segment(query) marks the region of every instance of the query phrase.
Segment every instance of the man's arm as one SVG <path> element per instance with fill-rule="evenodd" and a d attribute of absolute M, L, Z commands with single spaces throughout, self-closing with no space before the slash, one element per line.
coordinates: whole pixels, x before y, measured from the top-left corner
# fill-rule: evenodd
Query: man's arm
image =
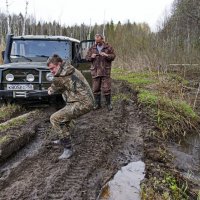
<path fill-rule="evenodd" d="M 64 81 L 62 77 L 55 77 L 51 85 L 48 89 L 48 94 L 51 95 L 55 93 L 61 93 L 65 90 Z"/>
<path fill-rule="evenodd" d="M 108 61 L 113 61 L 114 60 L 116 56 L 112 47 L 109 47 L 109 53 L 101 52 L 100 55 L 105 57 Z"/>
<path fill-rule="evenodd" d="M 92 49 L 89 49 L 86 56 L 86 60 L 87 60 L 91 62 L 95 59 L 96 55 L 97 54 L 92 53 Z"/>
<path fill-rule="evenodd" d="M 110 46 L 109 51 L 108 55 L 107 53 L 108 56 L 106 58 L 107 60 L 112 61 L 115 59 L 116 55 L 113 48 Z"/>

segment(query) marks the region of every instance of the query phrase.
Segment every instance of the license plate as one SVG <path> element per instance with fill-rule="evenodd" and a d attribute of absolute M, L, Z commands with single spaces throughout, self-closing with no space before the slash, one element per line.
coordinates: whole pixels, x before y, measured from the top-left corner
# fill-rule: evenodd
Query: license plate
<path fill-rule="evenodd" d="M 17 84 L 19 85 L 11 84 L 7 84 L 7 90 L 33 90 L 34 88 L 32 84 Z"/>

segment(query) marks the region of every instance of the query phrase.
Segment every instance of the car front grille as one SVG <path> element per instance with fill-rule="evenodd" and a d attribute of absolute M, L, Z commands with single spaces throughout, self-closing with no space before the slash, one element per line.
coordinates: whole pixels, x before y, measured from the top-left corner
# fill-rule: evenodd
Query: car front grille
<path fill-rule="evenodd" d="M 35 80 L 34 78 L 33 84 L 34 83 L 39 83 L 39 71 L 34 69 L 8 69 L 4 70 L 2 75 L 3 83 L 31 83 L 26 80 L 27 75 L 30 74 L 34 75 Z M 8 74 L 13 74 L 14 76 L 14 80 L 11 82 L 10 82 L 6 80 L 6 75 Z"/>

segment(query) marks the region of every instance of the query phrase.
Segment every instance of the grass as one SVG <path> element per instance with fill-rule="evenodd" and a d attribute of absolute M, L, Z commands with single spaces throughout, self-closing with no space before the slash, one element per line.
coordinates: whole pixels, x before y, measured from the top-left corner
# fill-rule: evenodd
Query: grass
<path fill-rule="evenodd" d="M 19 118 L 15 118 L 11 120 L 6 123 L 4 123 L 0 124 L 0 131 L 5 131 L 12 128 L 19 126 L 23 124 L 27 121 L 27 118 L 25 117 L 21 117 Z"/>
<path fill-rule="evenodd" d="M 14 104 L 7 104 L 9 105 L 4 105 L 0 107 L 0 121 L 2 121 L 11 117 L 14 113 L 22 111 L 22 107 L 18 105 Z"/>
<path fill-rule="evenodd" d="M 119 100 L 126 100 L 130 99 L 130 95 L 121 93 L 119 93 L 113 96 L 112 97 L 112 101 L 115 102 Z"/>
<path fill-rule="evenodd" d="M 9 136 L 5 135 L 5 136 L 0 137 L 0 146 L 2 144 L 9 139 Z"/>
<path fill-rule="evenodd" d="M 138 101 L 141 103 L 146 104 L 144 105 L 156 106 L 158 101 L 158 96 L 154 93 L 150 91 L 146 90 L 140 90 L 139 94 L 138 95 Z"/>
<path fill-rule="evenodd" d="M 147 110 L 147 114 L 155 121 L 157 126 L 160 130 L 159 138 L 161 136 L 166 138 L 172 135 L 176 137 L 183 136 L 185 135 L 187 131 L 191 130 L 191 128 L 195 129 L 200 120 L 199 116 L 195 112 L 189 103 L 183 98 L 184 96 L 182 88 L 189 83 L 188 81 L 181 77 L 175 74 L 163 74 L 154 72 L 142 71 L 141 73 L 139 72 L 126 71 L 122 69 L 118 69 L 112 68 L 112 78 L 128 82 L 133 88 L 138 91 L 138 103 L 142 105 Z M 118 99 L 115 96 L 114 99 Z"/>
<path fill-rule="evenodd" d="M 141 189 L 141 199 L 144 200 L 171 200 L 169 199 L 178 200 L 189 200 L 189 197 L 186 192 L 188 188 L 186 183 L 183 184 L 178 181 L 173 175 L 169 173 L 165 173 L 162 177 L 151 177 L 151 187 L 144 184 L 142 184 Z M 158 188 L 160 192 L 159 193 L 157 192 Z"/>
<path fill-rule="evenodd" d="M 180 141 L 182 137 L 191 132 L 196 130 L 200 121 L 199 117 L 185 97 L 184 88 L 188 88 L 188 81 L 181 77 L 175 74 L 151 72 L 144 71 L 140 72 L 127 71 L 120 69 L 112 69 L 112 78 L 115 79 L 125 81 L 136 91 L 138 104 L 142 107 L 144 111 L 151 121 L 152 119 L 159 131 L 149 131 L 149 138 L 156 137 L 163 142 L 167 139 L 176 139 Z M 169 199 L 177 200 L 190 200 L 189 194 L 190 190 L 186 181 L 180 180 L 179 176 L 174 176 L 171 174 L 177 174 L 172 170 L 158 165 L 158 163 L 151 159 L 151 163 L 146 163 L 148 177 L 142 185 L 141 188 L 141 200 L 171 200 Z M 161 150 L 159 159 L 164 163 L 169 163 L 173 157 L 169 156 L 169 153 Z M 115 98 L 123 98 L 123 95 L 117 94 Z M 157 157 L 159 152 L 155 151 Z M 159 150 L 157 146 L 154 147 Z"/>
<path fill-rule="evenodd" d="M 0 124 L 0 132 L 3 131 L 7 131 L 8 129 L 15 128 L 24 124 L 31 118 L 37 117 L 38 116 L 39 118 L 39 110 L 35 110 L 33 111 L 32 111 L 28 113 L 21 115 L 15 118 L 13 118 L 5 122 Z"/>
<path fill-rule="evenodd" d="M 127 81 L 132 84 L 136 87 L 140 87 L 144 85 L 148 85 L 154 83 L 155 83 L 155 79 L 152 77 L 155 76 L 155 74 L 150 74 L 153 76 L 149 76 L 149 74 L 147 73 L 136 73 L 135 71 L 135 73 L 128 71 L 129 72 L 124 71 L 126 70 L 120 69 L 113 68 L 112 71 L 113 78 L 115 79 Z"/>

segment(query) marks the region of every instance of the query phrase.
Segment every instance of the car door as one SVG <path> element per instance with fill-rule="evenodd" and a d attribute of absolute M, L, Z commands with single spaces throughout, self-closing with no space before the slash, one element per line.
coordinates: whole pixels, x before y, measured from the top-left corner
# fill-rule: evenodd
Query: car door
<path fill-rule="evenodd" d="M 77 67 L 83 74 L 91 85 L 91 80 L 92 80 L 90 72 L 90 62 L 86 60 L 86 56 L 89 49 L 94 45 L 95 41 L 96 40 L 84 40 L 80 42 L 79 47 L 77 54 Z"/>
<path fill-rule="evenodd" d="M 96 40 L 84 40 L 80 42 L 79 49 L 79 53 L 78 51 L 79 55 L 79 58 L 81 63 L 87 63 L 88 61 L 86 60 L 86 56 L 89 49 L 94 45 L 95 41 Z"/>

